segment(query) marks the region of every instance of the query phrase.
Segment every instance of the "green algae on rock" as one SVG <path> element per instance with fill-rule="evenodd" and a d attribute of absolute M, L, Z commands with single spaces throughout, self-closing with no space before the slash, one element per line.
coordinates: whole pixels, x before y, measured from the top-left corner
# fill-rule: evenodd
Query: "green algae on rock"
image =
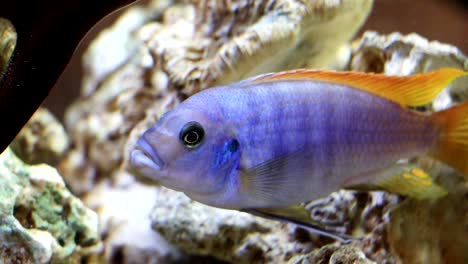
<path fill-rule="evenodd" d="M 84 206 L 82 202 L 67 190 L 63 181 L 55 169 L 46 165 L 29 166 L 17 158 L 10 149 L 6 149 L 0 156 L 0 263 L 72 263 L 78 261 L 81 257 L 96 251 L 100 246 L 100 241 L 98 235 L 98 222 L 97 215 L 92 211 Z"/>

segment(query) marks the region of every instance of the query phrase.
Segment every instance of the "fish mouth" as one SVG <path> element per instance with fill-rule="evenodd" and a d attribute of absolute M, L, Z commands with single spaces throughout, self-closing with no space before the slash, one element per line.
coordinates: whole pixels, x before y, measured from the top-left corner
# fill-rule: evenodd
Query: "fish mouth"
<path fill-rule="evenodd" d="M 131 157 L 130 162 L 134 168 L 139 169 L 146 168 L 150 168 L 157 171 L 161 171 L 163 169 L 164 163 L 158 155 L 152 146 L 148 143 L 146 139 L 142 138 L 138 140 L 136 148 L 131 152 Z"/>

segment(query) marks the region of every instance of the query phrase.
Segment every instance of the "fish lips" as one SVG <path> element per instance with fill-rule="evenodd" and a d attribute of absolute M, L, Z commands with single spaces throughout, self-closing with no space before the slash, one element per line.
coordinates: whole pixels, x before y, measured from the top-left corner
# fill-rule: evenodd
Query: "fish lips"
<path fill-rule="evenodd" d="M 138 140 L 137 145 L 135 149 L 131 151 L 130 158 L 130 163 L 133 168 L 140 174 L 145 177 L 150 178 L 157 181 L 164 177 L 162 171 L 164 167 L 164 163 L 158 155 L 152 146 L 148 143 L 146 139 L 142 138 Z"/>

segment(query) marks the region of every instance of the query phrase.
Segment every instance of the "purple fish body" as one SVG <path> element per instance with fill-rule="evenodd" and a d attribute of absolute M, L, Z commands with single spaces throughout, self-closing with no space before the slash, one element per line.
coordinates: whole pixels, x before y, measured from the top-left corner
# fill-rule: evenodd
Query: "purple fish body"
<path fill-rule="evenodd" d="M 205 90 L 191 97 L 163 116 L 157 124 L 143 135 L 131 156 L 131 164 L 144 175 L 154 179 L 169 187 L 183 192 L 194 199 L 213 206 L 228 208 L 253 208 L 286 206 L 322 197 L 344 186 L 347 181 L 360 175 L 385 168 L 399 160 L 415 157 L 429 152 L 435 146 L 438 136 L 438 128 L 430 116 L 414 112 L 393 101 L 344 85 L 312 80 L 283 80 L 267 82 L 246 81 Z M 189 122 L 196 124 L 187 128 Z M 186 134 L 183 129 L 190 129 Z"/>

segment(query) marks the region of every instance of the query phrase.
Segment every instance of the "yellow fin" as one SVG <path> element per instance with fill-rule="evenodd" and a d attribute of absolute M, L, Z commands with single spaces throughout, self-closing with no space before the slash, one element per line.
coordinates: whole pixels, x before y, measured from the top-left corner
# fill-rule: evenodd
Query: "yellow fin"
<path fill-rule="evenodd" d="M 432 178 L 422 169 L 415 165 L 405 165 L 397 164 L 386 168 L 348 179 L 345 183 L 345 187 L 350 189 L 367 190 L 376 190 L 374 189 L 384 190 L 389 192 L 411 197 L 417 199 L 438 199 L 448 194 L 448 192 L 442 187 L 434 182 Z"/>
<path fill-rule="evenodd" d="M 433 180 L 426 172 L 419 168 L 411 166 L 402 167 L 402 171 L 398 174 L 383 178 L 376 181 L 375 184 L 385 190 L 394 193 L 407 196 L 418 199 L 437 199 L 443 197 L 449 193 L 442 187 L 434 182 Z"/>
<path fill-rule="evenodd" d="M 432 156 L 446 163 L 463 173 L 468 180 L 468 101 L 459 105 L 443 111 L 432 114 L 434 119 L 441 131 L 439 141 L 434 150 L 429 154 Z"/>
<path fill-rule="evenodd" d="M 357 72 L 342 72 L 314 70 L 298 70 L 269 74 L 252 79 L 254 83 L 283 80 L 287 80 L 308 79 L 333 83 L 344 85 L 367 92 L 388 99 L 406 106 L 421 106 L 429 103 L 447 86 L 453 81 L 459 77 L 468 75 L 468 73 L 458 69 L 450 68 L 446 68 L 427 73 L 408 76 L 389 76 L 381 74 L 377 74 Z"/>

